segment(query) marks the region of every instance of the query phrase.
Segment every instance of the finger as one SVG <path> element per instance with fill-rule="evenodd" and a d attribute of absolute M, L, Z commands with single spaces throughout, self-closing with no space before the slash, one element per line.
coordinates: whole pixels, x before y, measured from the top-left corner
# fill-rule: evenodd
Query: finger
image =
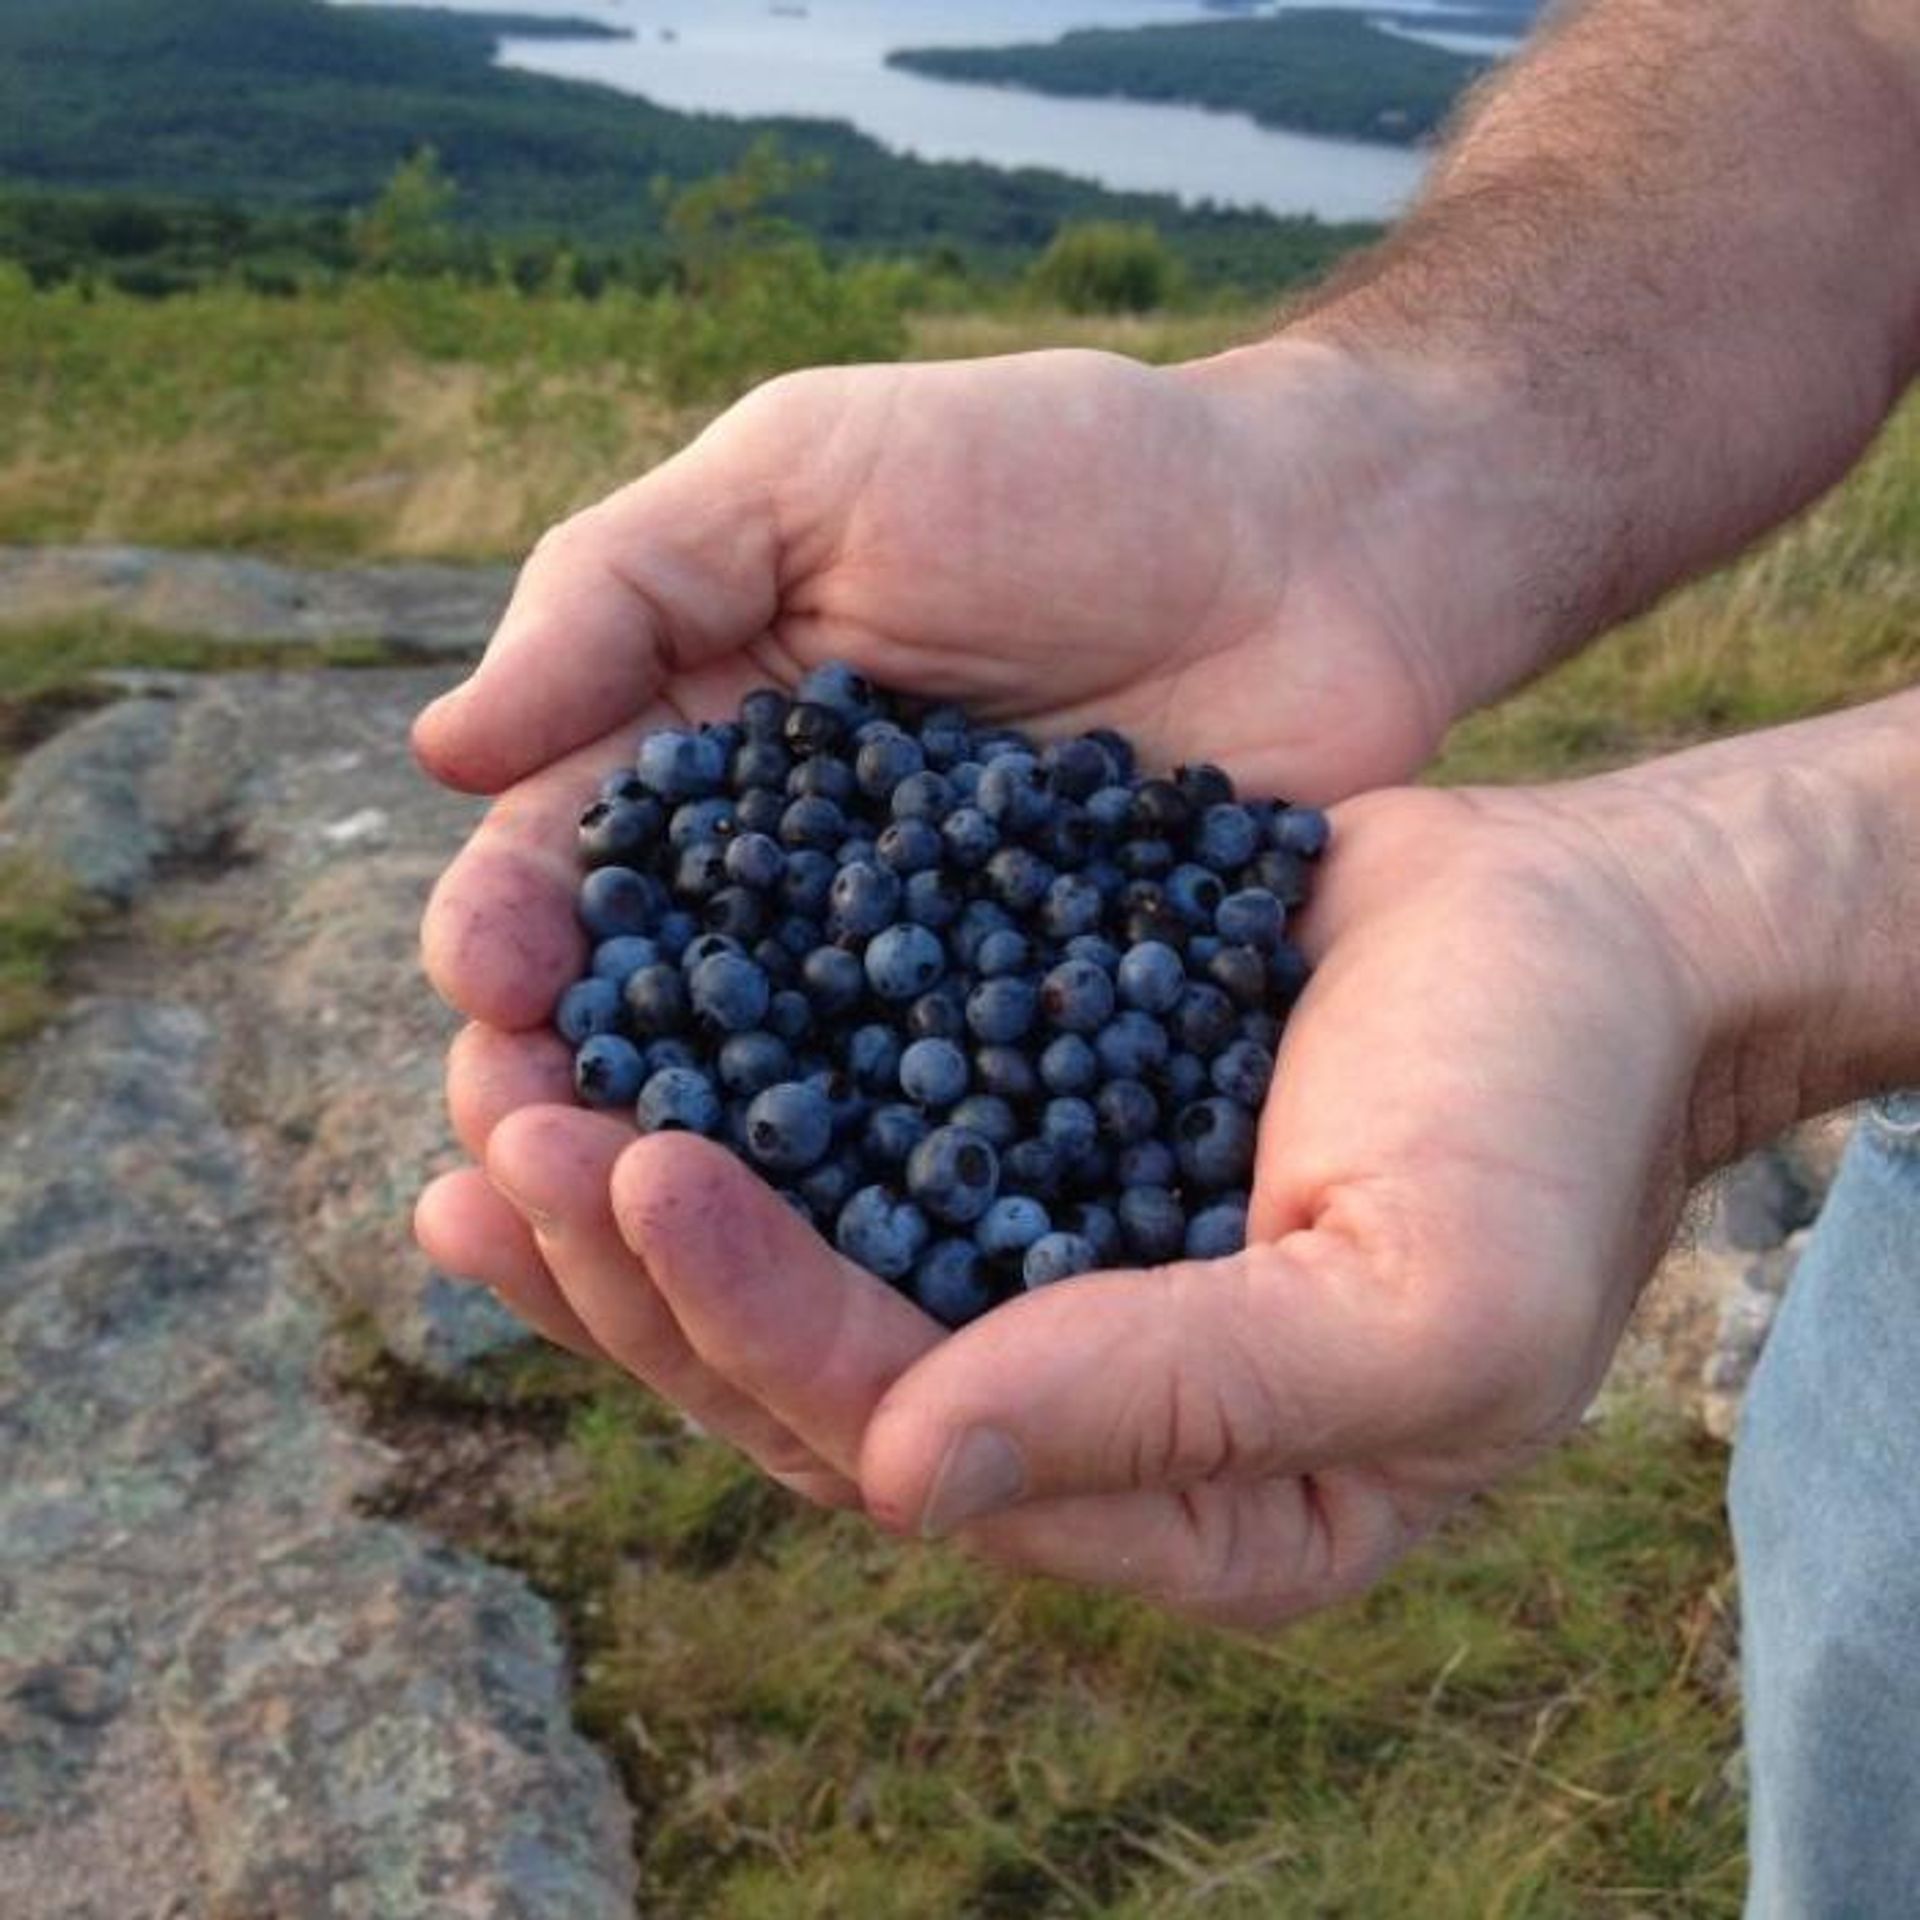
<path fill-rule="evenodd" d="M 557 1289 L 530 1231 L 518 1213 L 495 1191 L 478 1169 L 468 1168 L 440 1177 L 423 1192 L 415 1206 L 414 1236 L 431 1261 L 446 1274 L 487 1286 L 520 1319 L 553 1343 L 592 1360 L 606 1357 Z"/>
<path fill-rule="evenodd" d="M 1429 1384 L 1445 1367 L 1407 1365 L 1408 1354 L 1434 1357 L 1426 1302 L 1377 1285 L 1364 1264 L 1327 1233 L 1304 1234 L 1224 1260 L 1186 1263 L 1145 1273 L 1089 1276 L 1019 1298 L 928 1354 L 888 1395 L 871 1422 L 859 1466 L 869 1510 L 882 1525 L 934 1537 L 978 1516 L 1027 1502 L 1081 1494 L 1162 1490 L 1312 1471 L 1402 1445 L 1437 1419 Z"/>
<path fill-rule="evenodd" d="M 557 1035 L 542 1028 L 513 1034 L 475 1023 L 463 1028 L 450 1046 L 447 1075 L 447 1100 L 452 1129 L 463 1148 L 476 1162 L 483 1159 L 492 1130 L 509 1114 L 527 1106 L 567 1104 L 573 1096 L 570 1050 Z"/>
<path fill-rule="evenodd" d="M 1401 1496 L 1371 1470 L 1334 1470 L 1322 1475 L 1206 1485 L 1178 1493 L 1157 1491 L 1041 1501 L 982 1518 L 955 1537 L 967 1551 L 1010 1570 L 1136 1596 L 1158 1607 L 1216 1626 L 1263 1630 L 1346 1599 L 1372 1585 L 1439 1520 L 1445 1505 Z"/>
<path fill-rule="evenodd" d="M 555 528 L 540 541 L 522 569 L 505 615 L 473 677 L 427 709 L 415 725 L 416 752 L 435 777 L 462 790 L 494 792 L 642 712 L 670 681 L 745 645 L 768 630 L 777 608 L 779 543 L 771 501 L 738 434 L 710 434 L 655 471 Z"/>
<path fill-rule="evenodd" d="M 613 1180 L 614 1208 L 626 1243 L 647 1263 L 684 1332 L 705 1363 L 768 1409 L 839 1471 L 852 1472 L 871 1411 L 900 1373 L 945 1339 L 944 1330 L 894 1290 L 834 1252 L 793 1210 L 732 1156 L 713 1144 L 684 1135 L 657 1135 L 637 1141 L 621 1158 Z"/>
<path fill-rule="evenodd" d="M 778 1417 L 706 1364 L 688 1342 L 642 1260 L 621 1240 L 608 1197 L 615 1164 L 634 1139 L 629 1126 L 572 1108 L 525 1109 L 502 1122 L 489 1143 L 487 1174 L 524 1213 L 557 1287 L 611 1359 L 684 1411 L 704 1429 L 738 1447 L 769 1473 L 833 1504 L 857 1504 L 856 1490 Z"/>

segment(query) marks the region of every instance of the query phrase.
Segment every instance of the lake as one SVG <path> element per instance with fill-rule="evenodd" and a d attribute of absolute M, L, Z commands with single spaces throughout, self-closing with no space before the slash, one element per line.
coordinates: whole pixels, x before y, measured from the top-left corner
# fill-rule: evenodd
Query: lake
<path fill-rule="evenodd" d="M 560 42 L 510 39 L 502 49 L 506 65 L 605 84 L 677 109 L 738 115 L 803 114 L 848 121 L 892 149 L 925 157 L 1051 168 L 1115 187 L 1337 219 L 1384 218 L 1404 204 L 1420 176 L 1425 158 L 1409 150 L 1267 130 L 1241 115 L 1137 102 L 1054 98 L 1010 89 L 941 81 L 885 67 L 885 52 L 901 46 L 1050 39 L 1071 28 L 1206 18 L 1196 0 L 816 0 L 775 10 L 766 0 L 503 0 L 468 10 L 577 15 L 631 29 L 632 40 Z"/>

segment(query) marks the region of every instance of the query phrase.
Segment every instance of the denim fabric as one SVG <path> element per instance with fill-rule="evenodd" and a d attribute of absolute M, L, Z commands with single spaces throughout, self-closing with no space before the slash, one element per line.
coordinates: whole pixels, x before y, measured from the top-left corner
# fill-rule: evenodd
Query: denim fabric
<path fill-rule="evenodd" d="M 1902 1094 L 1867 1112 L 1779 1314 L 1741 1417 L 1729 1498 L 1740 1565 L 1747 1748 L 1751 1791 L 1749 1920 L 1911 1920 L 1920 1915 L 1920 1094 Z"/>

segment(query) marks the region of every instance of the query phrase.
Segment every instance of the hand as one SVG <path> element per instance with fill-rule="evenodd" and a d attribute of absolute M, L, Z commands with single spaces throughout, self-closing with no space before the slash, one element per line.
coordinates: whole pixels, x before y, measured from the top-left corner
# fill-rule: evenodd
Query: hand
<path fill-rule="evenodd" d="M 1360 1589 L 1464 1499 L 1565 1433 L 1596 1389 L 1637 1287 L 1668 1239 L 1692 1173 L 1713 1020 L 1669 909 L 1644 876 L 1681 872 L 1695 906 L 1712 895 L 1694 871 L 1740 872 L 1734 860 L 1676 860 L 1682 814 L 1620 775 L 1585 787 L 1504 794 L 1384 793 L 1347 805 L 1303 936 L 1320 967 L 1289 1028 L 1263 1129 L 1248 1252 L 1232 1260 L 1085 1278 L 1018 1299 L 952 1338 L 826 1246 L 744 1168 L 711 1144 L 671 1135 L 638 1142 L 608 1119 L 537 1105 L 499 1122 L 485 1147 L 493 1188 L 473 1182 L 422 1222 L 443 1262 L 482 1274 L 556 1336 L 608 1354 L 809 1497 L 864 1507 L 890 1529 L 949 1534 L 1005 1565 L 1115 1587 L 1218 1622 L 1265 1625 Z"/>

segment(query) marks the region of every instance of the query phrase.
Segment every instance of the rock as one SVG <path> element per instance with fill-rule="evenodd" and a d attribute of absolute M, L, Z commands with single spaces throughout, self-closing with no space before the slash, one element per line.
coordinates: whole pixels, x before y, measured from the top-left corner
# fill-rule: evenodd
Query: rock
<path fill-rule="evenodd" d="M 329 1920 L 420 1920 L 460 1913 L 529 1920 L 631 1915 L 627 1817 L 607 1769 L 574 1735 L 560 1651 L 548 1609 L 492 1571 L 392 1528 L 363 1525 L 344 1546 L 330 1539 L 289 1552 L 242 1579 L 194 1623 L 166 1685 L 166 1715 L 184 1756 L 215 1913 L 329 1916 Z"/>
<path fill-rule="evenodd" d="M 1745 1394 L 1808 1235 L 1802 1230 L 1785 1243 L 1747 1262 L 1735 1282 L 1722 1290 L 1713 1345 L 1701 1366 L 1701 1421 L 1709 1434 L 1725 1443 L 1733 1440 Z"/>
<path fill-rule="evenodd" d="M 28 624 L 80 617 L 102 617 L 153 630 L 233 640 L 319 643 L 366 640 L 437 655 L 460 656 L 477 653 L 496 624 L 512 587 L 512 569 L 416 563 L 339 569 L 293 567 L 245 556 L 117 546 L 0 547 L 0 622 Z"/>
<path fill-rule="evenodd" d="M 1770 1148 L 1750 1156 L 1727 1171 L 1717 1183 L 1715 1198 L 1717 1234 L 1729 1245 L 1742 1250 L 1759 1251 L 1779 1246 L 1791 1232 L 1809 1224 L 1817 1215 L 1821 1196 L 1802 1177 L 1785 1151 Z"/>

